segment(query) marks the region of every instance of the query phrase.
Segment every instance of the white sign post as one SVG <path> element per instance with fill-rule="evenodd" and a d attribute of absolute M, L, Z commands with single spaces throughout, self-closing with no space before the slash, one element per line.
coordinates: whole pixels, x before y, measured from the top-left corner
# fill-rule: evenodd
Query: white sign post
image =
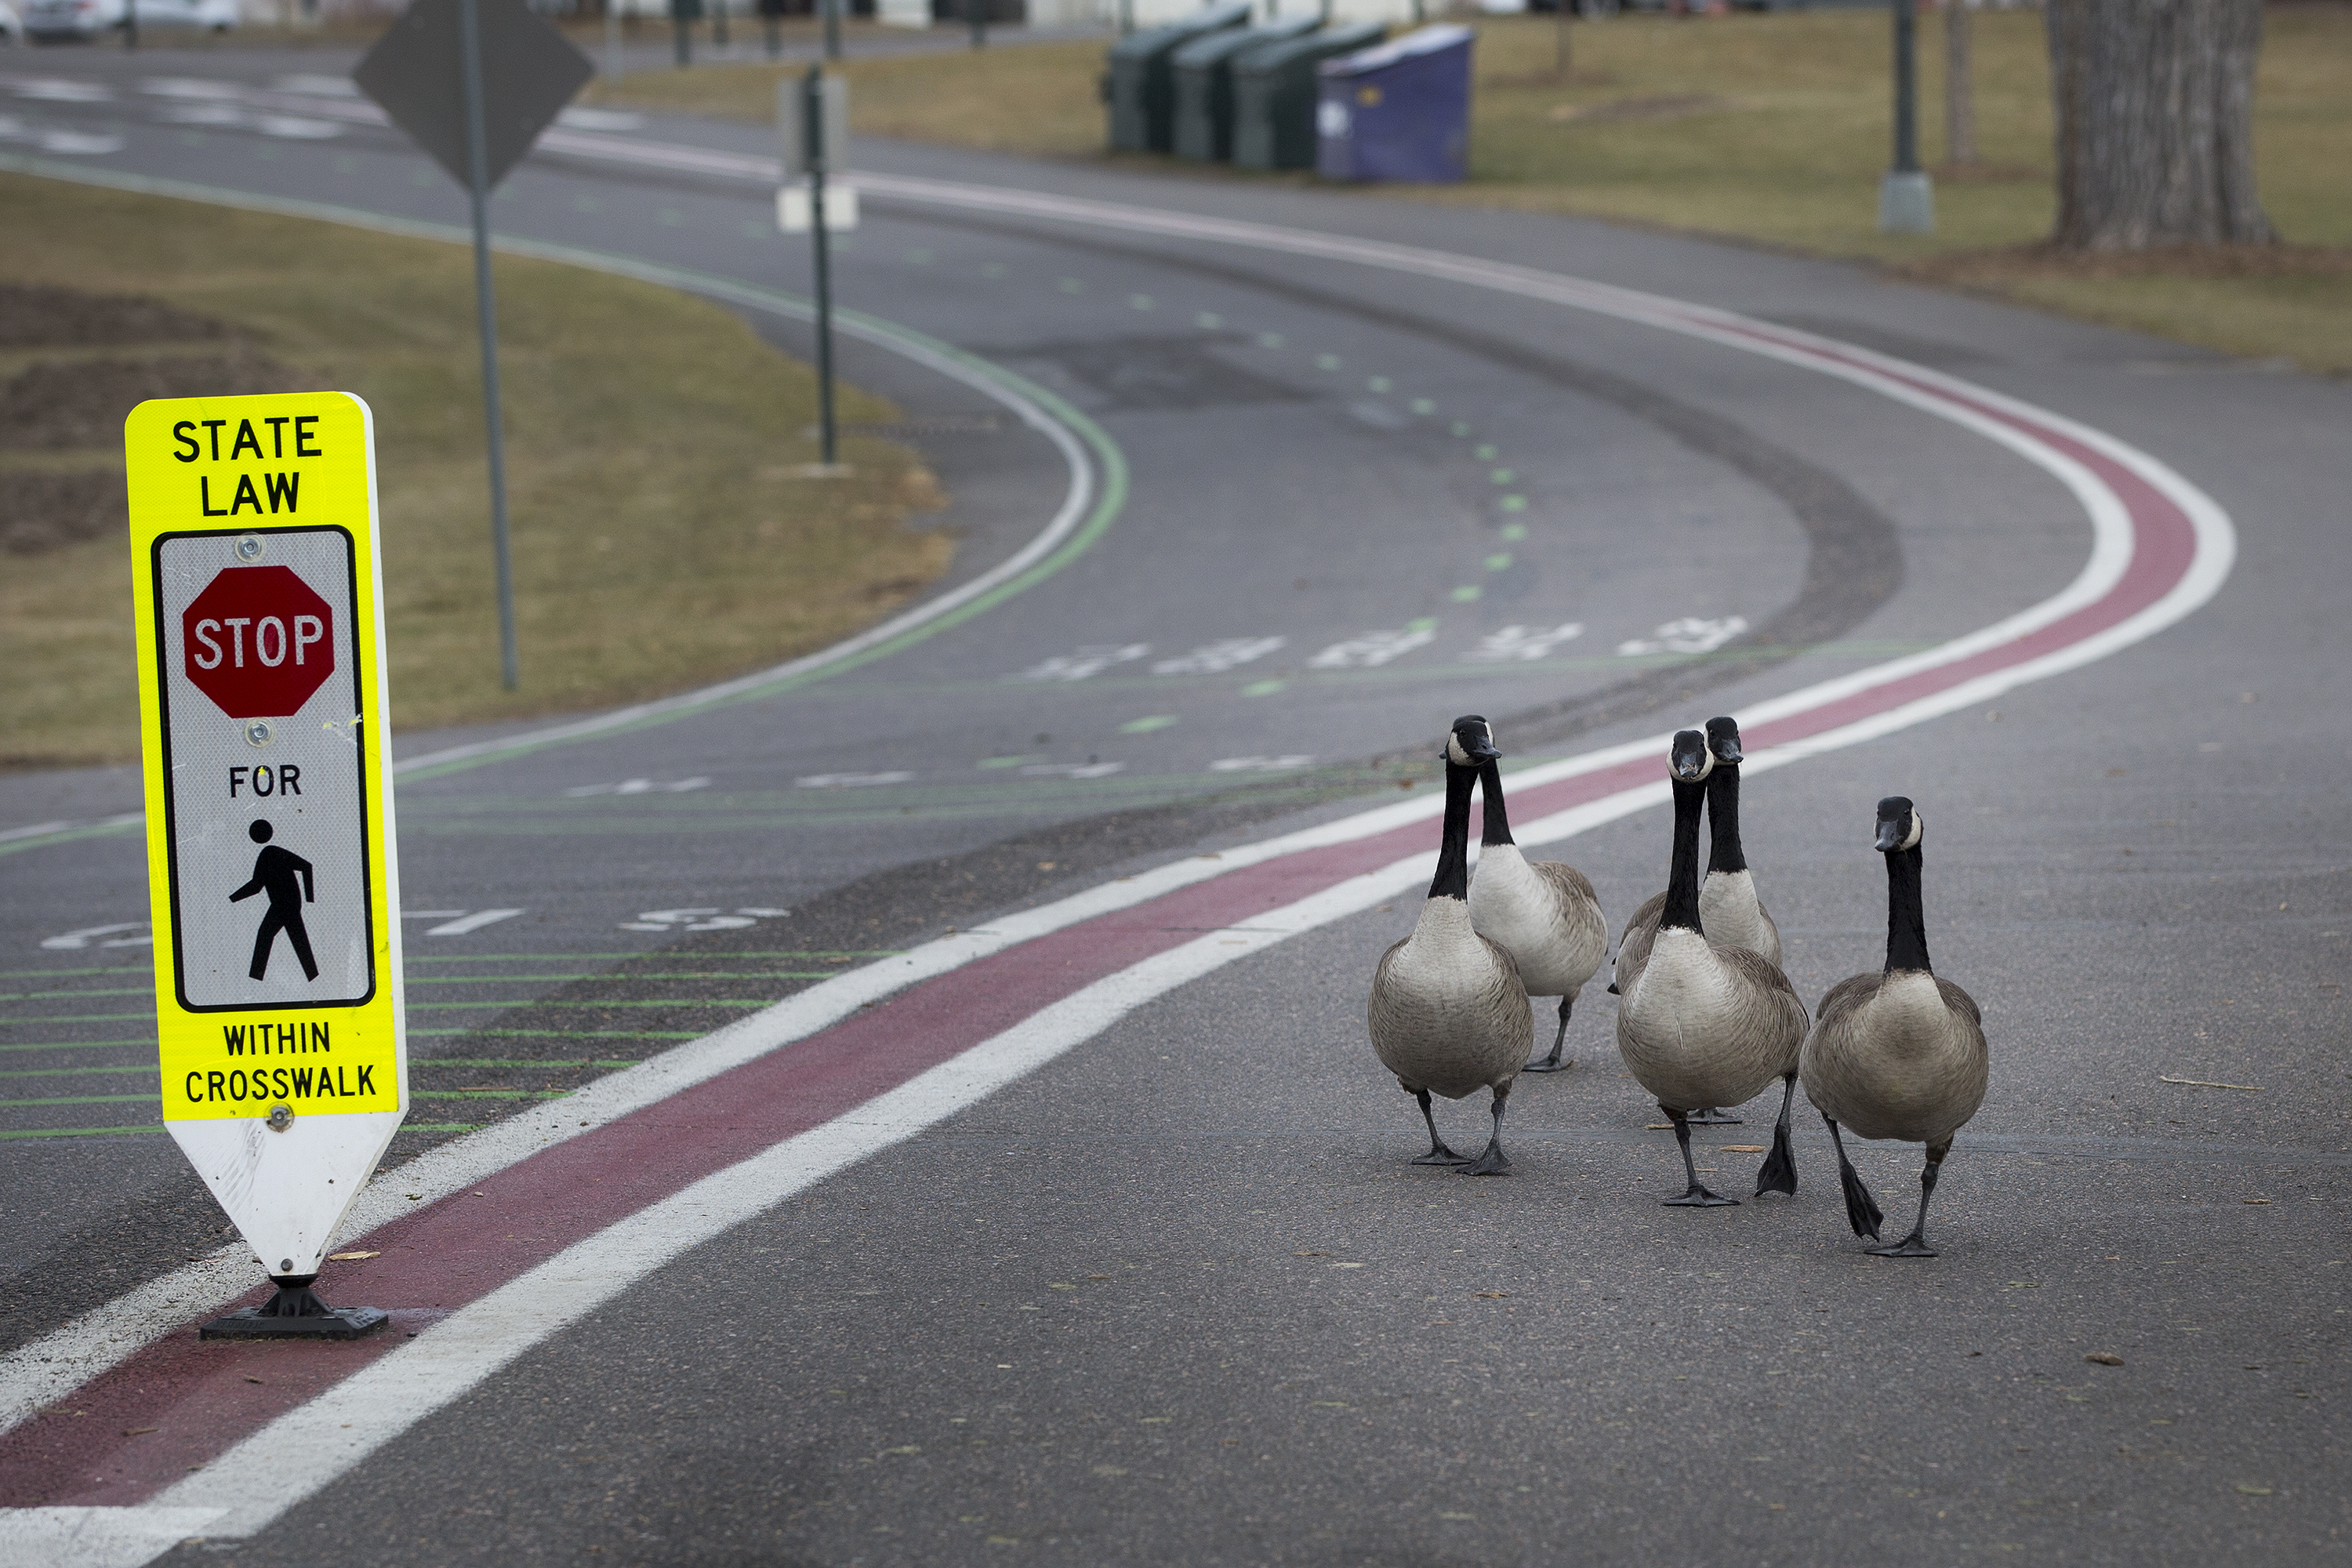
<path fill-rule="evenodd" d="M 310 1292 L 332 1236 L 407 1110 L 396 869 L 389 772 L 371 414 L 355 396 L 320 394 L 148 401 L 125 422 L 163 1110 L 167 1128 L 279 1288 L 275 1300 L 206 1325 L 205 1337 L 354 1337 L 386 1321 L 376 1309 L 330 1310 Z"/>

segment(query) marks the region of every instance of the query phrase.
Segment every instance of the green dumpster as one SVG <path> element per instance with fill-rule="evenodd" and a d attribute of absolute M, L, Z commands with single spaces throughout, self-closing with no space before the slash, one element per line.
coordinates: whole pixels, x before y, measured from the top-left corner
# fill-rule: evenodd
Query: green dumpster
<path fill-rule="evenodd" d="M 1177 23 L 1130 34 L 1109 49 L 1101 89 L 1108 108 L 1108 137 L 1112 150 L 1168 152 L 1171 149 L 1174 100 L 1171 57 L 1185 44 L 1203 35 L 1244 26 L 1252 14 L 1248 0 L 1235 0 L 1230 4 L 1206 8 Z"/>
<path fill-rule="evenodd" d="M 1386 31 L 1381 24 L 1364 23 L 1265 45 L 1241 54 L 1232 63 L 1234 107 L 1233 154 L 1236 166 L 1265 170 L 1313 168 L 1318 160 L 1318 68 L 1322 61 L 1381 42 Z"/>
<path fill-rule="evenodd" d="M 1286 41 L 1313 32 L 1320 26 L 1320 17 L 1311 15 L 1259 27 L 1227 29 L 1187 42 L 1171 56 L 1175 92 L 1174 151 L 1178 156 L 1197 161 L 1229 161 L 1233 156 L 1234 100 L 1232 62 L 1241 54 L 1264 45 Z"/>

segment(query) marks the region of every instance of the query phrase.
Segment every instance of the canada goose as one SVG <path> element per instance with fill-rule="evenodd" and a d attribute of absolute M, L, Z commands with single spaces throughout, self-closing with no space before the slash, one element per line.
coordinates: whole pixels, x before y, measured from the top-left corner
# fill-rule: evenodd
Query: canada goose
<path fill-rule="evenodd" d="M 1777 968 L 1783 964 L 1783 951 L 1776 925 L 1760 903 L 1744 855 L 1739 828 L 1739 769 L 1744 758 L 1738 724 L 1730 717 L 1716 717 L 1705 726 L 1711 771 L 1707 774 L 1706 811 L 1710 835 L 1709 864 L 1699 891 L 1699 910 L 1708 942 L 1718 947 L 1739 947 L 1757 953 Z M 1620 967 L 1628 946 L 1646 954 L 1665 900 L 1662 892 L 1637 909 L 1620 942 Z M 1692 1111 L 1689 1119 L 1694 1124 L 1737 1125 L 1743 1120 L 1707 1106 Z"/>
<path fill-rule="evenodd" d="M 1547 1073 L 1574 1065 L 1562 1059 L 1562 1047 L 1575 1001 L 1607 953 L 1607 929 L 1593 886 L 1582 872 L 1556 861 L 1528 862 L 1511 835 L 1497 763 L 1489 761 L 1480 773 L 1484 816 L 1481 855 L 1467 901 L 1475 931 L 1510 952 L 1530 996 L 1558 994 L 1558 1029 L 1548 1057 L 1526 1063 L 1523 1071 Z"/>
<path fill-rule="evenodd" d="M 1874 1256 L 1934 1257 L 1924 1239 L 1924 1218 L 1954 1135 L 1981 1106 L 1989 1079 L 1989 1056 L 1979 1009 L 1964 989 L 1933 973 L 1925 940 L 1921 881 L 1922 821 L 1910 798 L 1893 795 L 1878 804 L 1874 848 L 1885 856 L 1888 879 L 1888 936 L 1884 971 L 1853 976 L 1831 988 L 1822 1001 L 1818 1024 L 1803 1050 L 1802 1075 L 1810 1101 L 1822 1112 L 1836 1147 L 1849 1222 L 1855 1235 L 1876 1241 L 1883 1215 L 1844 1155 L 1840 1123 L 1864 1137 L 1925 1143 L 1918 1221 L 1902 1242 L 1867 1248 Z"/>
<path fill-rule="evenodd" d="M 1757 953 L 1778 968 L 1784 963 L 1782 946 L 1776 924 L 1761 905 L 1744 854 L 1739 827 L 1740 766 L 1744 760 L 1738 726 L 1730 717 L 1709 720 L 1705 729 L 1715 766 L 1708 778 L 1707 816 L 1710 837 L 1709 861 L 1699 892 L 1699 910 L 1710 942 L 1718 946 L 1737 946 Z"/>
<path fill-rule="evenodd" d="M 1533 1026 L 1527 994 L 1509 952 L 1474 931 L 1467 906 L 1467 847 L 1470 794 L 1481 768 L 1497 758 L 1483 717 L 1469 716 L 1454 721 L 1445 749 L 1447 792 L 1441 854 L 1430 892 L 1412 935 L 1388 948 L 1378 963 L 1367 1009 L 1373 1048 L 1404 1091 L 1416 1097 L 1431 1138 L 1431 1151 L 1412 1163 L 1459 1166 L 1466 1175 L 1496 1174 L 1511 1168 L 1498 1138 L 1511 1083 L 1532 1050 Z M 1482 1087 L 1491 1089 L 1493 1131 L 1484 1153 L 1472 1163 L 1450 1149 L 1437 1133 L 1430 1108 L 1432 1093 L 1459 1100 Z"/>
<path fill-rule="evenodd" d="M 1644 948 L 1631 956 L 1621 947 L 1618 1044 L 1627 1066 L 1673 1121 L 1688 1181 L 1684 1194 L 1665 1201 L 1675 1207 L 1736 1205 L 1699 1184 L 1690 1151 L 1688 1113 L 1695 1107 L 1740 1104 L 1754 1097 L 1776 1076 L 1784 1079 L 1784 1100 L 1772 1150 L 1759 1173 L 1757 1191 L 1795 1192 L 1795 1173 L 1789 1151 L 1789 1114 L 1807 1021 L 1801 1003 L 1780 969 L 1743 948 L 1716 948 L 1706 940 L 1698 903 L 1698 829 L 1714 757 L 1701 731 L 1677 732 L 1669 753 L 1675 812 L 1672 868 L 1659 921 Z"/>

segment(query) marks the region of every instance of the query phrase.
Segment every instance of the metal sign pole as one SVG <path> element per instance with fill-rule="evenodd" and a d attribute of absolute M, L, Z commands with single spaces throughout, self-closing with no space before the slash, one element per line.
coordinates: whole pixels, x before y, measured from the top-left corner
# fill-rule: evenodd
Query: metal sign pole
<path fill-rule="evenodd" d="M 840 16 L 841 0 L 822 0 L 824 37 L 824 55 L 827 59 L 838 61 L 842 57 L 841 23 Z"/>
<path fill-rule="evenodd" d="M 608 79 L 618 82 L 624 74 L 620 42 L 618 0 L 604 0 L 604 36 L 605 65 L 604 73 Z"/>
<path fill-rule="evenodd" d="M 825 185 L 830 155 L 824 141 L 824 77 L 822 65 L 812 62 L 803 79 L 803 110 L 811 181 L 811 221 L 816 305 L 816 340 L 822 463 L 829 469 L 837 464 L 833 370 L 829 262 L 829 236 L 826 220 Z"/>
<path fill-rule="evenodd" d="M 970 26 L 971 46 L 976 51 L 985 47 L 988 0 L 963 0 Z"/>
<path fill-rule="evenodd" d="M 1894 170 L 1900 174 L 1919 172 L 1916 135 L 1916 63 L 1915 0 L 1893 0 L 1894 19 L 1895 87 Z"/>
<path fill-rule="evenodd" d="M 509 691 L 519 687 L 519 650 L 513 598 L 495 311 L 487 212 L 488 180 L 478 0 L 460 0 L 460 52 L 468 164 L 468 187 L 473 228 L 475 268 L 500 634 L 502 685 Z"/>

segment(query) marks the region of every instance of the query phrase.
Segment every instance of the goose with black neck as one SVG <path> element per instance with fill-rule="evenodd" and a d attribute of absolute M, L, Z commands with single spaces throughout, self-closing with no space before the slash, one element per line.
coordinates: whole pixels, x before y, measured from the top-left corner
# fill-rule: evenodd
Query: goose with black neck
<path fill-rule="evenodd" d="M 1556 1035 L 1547 1057 L 1526 1063 L 1523 1071 L 1546 1074 L 1574 1066 L 1573 1058 L 1563 1060 L 1564 1041 L 1576 1000 L 1607 956 L 1607 929 L 1596 891 L 1584 873 L 1560 862 L 1527 860 L 1512 837 L 1498 762 L 1486 761 L 1479 774 L 1484 816 L 1480 855 L 1467 902 L 1474 930 L 1511 952 L 1529 996 L 1559 996 Z"/>
<path fill-rule="evenodd" d="M 1484 719 L 1474 714 L 1454 721 L 1444 749 L 1447 793 L 1439 860 L 1428 896 L 1411 935 L 1386 950 L 1376 967 L 1368 1005 L 1368 1024 L 1375 1052 L 1405 1092 L 1417 1098 L 1432 1145 L 1414 1163 L 1456 1166 L 1466 1175 L 1499 1174 L 1510 1169 L 1498 1135 L 1512 1082 L 1533 1049 L 1533 1023 L 1527 993 L 1510 952 L 1475 931 L 1467 905 L 1470 796 L 1481 769 L 1498 759 Z M 1483 1087 L 1492 1091 L 1490 1142 L 1477 1159 L 1469 1161 L 1448 1147 L 1433 1125 L 1432 1095 L 1461 1100 Z"/>
<path fill-rule="evenodd" d="M 1874 1256 L 1934 1258 L 1923 1237 L 1927 1212 L 1954 1136 L 1981 1105 L 1989 1084 L 1989 1051 L 1979 1006 L 1965 990 L 1934 973 L 1926 944 L 1922 880 L 1924 823 L 1910 798 L 1892 795 L 1878 804 L 1874 847 L 1885 858 L 1888 886 L 1888 933 L 1884 970 L 1848 978 L 1827 992 L 1801 1062 L 1808 1099 L 1822 1112 L 1835 1145 L 1849 1224 L 1855 1236 L 1876 1241 L 1884 1215 L 1846 1157 L 1840 1124 L 1864 1138 L 1916 1142 L 1926 1145 L 1917 1222 L 1901 1242 L 1867 1248 Z"/>
<path fill-rule="evenodd" d="M 1801 1003 L 1780 968 L 1744 948 L 1717 948 L 1706 940 L 1699 904 L 1698 837 L 1714 758 L 1703 731 L 1688 729 L 1675 735 L 1668 755 L 1675 815 L 1670 874 L 1655 932 L 1638 952 L 1619 952 L 1618 1044 L 1628 1068 L 1673 1123 L 1685 1171 L 1686 1189 L 1669 1206 L 1718 1206 L 1738 1202 L 1710 1192 L 1697 1179 L 1689 1140 L 1690 1113 L 1695 1108 L 1738 1105 L 1751 1099 L 1777 1077 L 1784 1079 L 1784 1102 L 1774 1145 L 1759 1175 L 1757 1191 L 1795 1191 L 1794 1171 L 1788 1146 L 1789 1109 L 1808 1021 Z"/>

